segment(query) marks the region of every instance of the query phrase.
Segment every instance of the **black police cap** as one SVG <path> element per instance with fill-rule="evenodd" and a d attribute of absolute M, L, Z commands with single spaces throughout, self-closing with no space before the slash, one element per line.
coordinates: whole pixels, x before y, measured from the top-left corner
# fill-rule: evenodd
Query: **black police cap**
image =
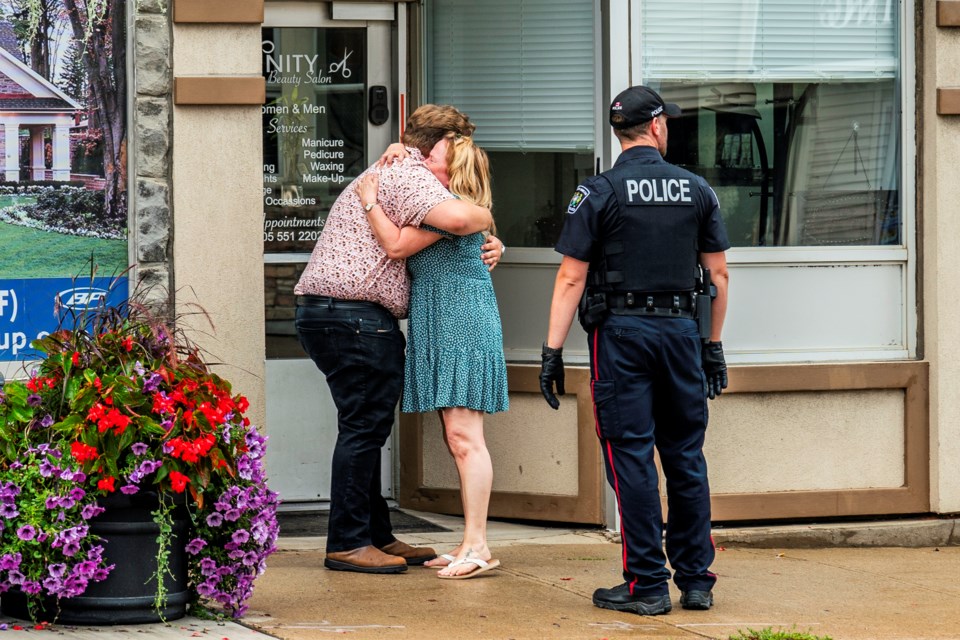
<path fill-rule="evenodd" d="M 679 106 L 673 103 L 665 103 L 659 94 L 649 87 L 642 85 L 638 85 L 628 88 L 617 95 L 610 107 L 609 120 L 610 125 L 616 129 L 625 129 L 648 121 L 662 114 L 668 117 L 679 117 L 682 112 Z"/>

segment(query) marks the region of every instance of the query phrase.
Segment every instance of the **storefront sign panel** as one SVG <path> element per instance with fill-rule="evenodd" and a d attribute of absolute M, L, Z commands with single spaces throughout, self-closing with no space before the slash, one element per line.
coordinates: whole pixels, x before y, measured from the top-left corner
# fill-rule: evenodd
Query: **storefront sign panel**
<path fill-rule="evenodd" d="M 100 277 L 91 279 L 55 278 L 36 278 L 0 280 L 0 361 L 30 360 L 42 358 L 42 354 L 30 346 L 33 340 L 40 339 L 60 328 L 73 328 L 83 317 L 85 310 L 104 304 L 111 306 L 122 304 L 127 296 L 127 281 L 125 277 L 117 278 Z"/>

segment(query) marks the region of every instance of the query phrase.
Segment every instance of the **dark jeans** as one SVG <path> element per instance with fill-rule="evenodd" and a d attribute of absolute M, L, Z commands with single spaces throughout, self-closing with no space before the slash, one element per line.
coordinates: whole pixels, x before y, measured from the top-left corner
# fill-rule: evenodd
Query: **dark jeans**
<path fill-rule="evenodd" d="M 403 384 L 405 339 L 394 316 L 380 305 L 349 301 L 334 302 L 330 306 L 297 306 L 296 327 L 301 345 L 325 376 L 338 411 L 338 435 L 332 462 L 331 498 L 327 552 L 345 551 L 369 545 L 381 547 L 394 541 L 387 504 L 381 493 L 381 450 L 390 434 Z"/>
<path fill-rule="evenodd" d="M 666 566 L 662 543 L 663 519 L 654 451 L 656 447 L 665 477 L 668 502 L 668 520 L 666 530 L 666 554 L 674 571 L 673 580 L 682 591 L 711 589 L 717 578 L 709 569 L 715 554 L 711 536 L 710 495 L 705 458 L 702 451 L 708 416 L 704 376 L 701 369 L 700 341 L 696 322 L 688 319 L 610 315 L 589 337 L 592 387 L 597 425 L 609 482 L 617 494 L 620 511 L 623 552 L 623 574 L 634 595 L 667 595 L 670 573 Z"/>

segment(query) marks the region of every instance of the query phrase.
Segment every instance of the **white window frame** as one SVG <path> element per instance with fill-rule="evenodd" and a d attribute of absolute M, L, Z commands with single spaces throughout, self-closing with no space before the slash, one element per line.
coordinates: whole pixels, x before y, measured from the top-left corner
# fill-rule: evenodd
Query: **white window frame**
<path fill-rule="evenodd" d="M 861 267 L 865 270 L 899 267 L 900 304 L 899 313 L 899 345 L 880 344 L 852 349 L 818 348 L 816 335 L 808 335 L 808 348 L 799 350 L 755 349 L 749 345 L 725 340 L 725 350 L 731 363 L 812 362 L 879 360 L 895 360 L 915 358 L 917 354 L 916 219 L 916 121 L 914 0 L 907 0 L 899 5 L 900 35 L 900 68 L 899 79 L 902 111 L 901 120 L 901 245 L 830 248 L 798 247 L 735 247 L 726 252 L 731 274 L 730 320 L 749 323 L 740 335 L 761 331 L 768 309 L 781 305 L 794 306 L 815 305 L 822 286 L 830 283 L 822 267 Z M 626 86 L 642 83 L 641 46 L 630 35 L 639 33 L 638 24 L 642 2 L 651 0 L 629 0 L 628 4 L 610 1 L 608 15 L 610 36 L 604 57 L 609 60 L 609 93 L 614 94 Z M 775 292 L 775 297 L 742 295 L 737 289 L 737 277 L 746 269 L 764 269 L 775 273 L 798 269 L 807 269 L 804 286 L 798 290 Z M 819 313 L 853 314 L 854 322 L 870 323 L 874 318 L 856 307 L 842 309 L 819 309 Z M 619 154 L 618 146 L 610 144 L 609 167 Z M 804 327 L 799 324 L 786 330 L 803 332 Z M 745 300 L 745 308 L 736 309 L 737 300 Z M 609 127 L 604 127 L 605 134 L 609 140 Z M 614 95 L 607 95 L 608 104 Z"/>

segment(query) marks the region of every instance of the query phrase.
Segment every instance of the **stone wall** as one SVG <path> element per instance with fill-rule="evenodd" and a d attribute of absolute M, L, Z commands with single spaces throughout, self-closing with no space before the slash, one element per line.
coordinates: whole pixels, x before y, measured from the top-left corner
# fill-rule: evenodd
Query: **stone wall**
<path fill-rule="evenodd" d="M 171 149 L 171 104 L 172 100 L 171 35 L 169 4 L 166 0 L 137 0 L 128 4 L 130 12 L 135 10 L 132 60 L 134 65 L 133 100 L 133 122 L 128 125 L 128 137 L 132 141 L 133 155 L 130 201 L 134 214 L 129 230 L 137 281 L 151 287 L 153 297 L 171 300 L 175 284 L 172 280 Z"/>

